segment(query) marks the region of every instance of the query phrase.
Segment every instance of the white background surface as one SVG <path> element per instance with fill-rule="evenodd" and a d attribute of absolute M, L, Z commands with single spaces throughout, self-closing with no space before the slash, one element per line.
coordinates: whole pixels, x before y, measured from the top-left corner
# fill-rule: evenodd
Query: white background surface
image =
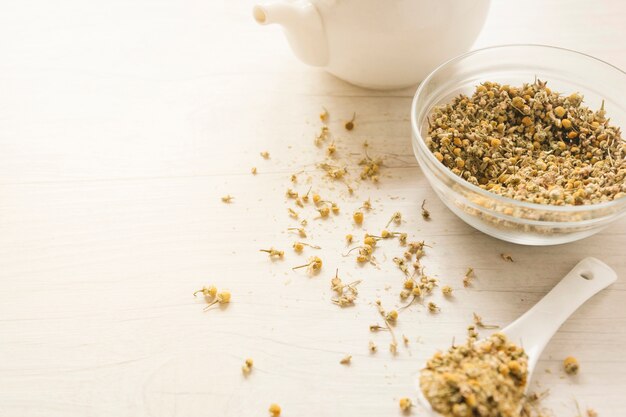
<path fill-rule="evenodd" d="M 436 348 L 462 338 L 474 310 L 487 322 L 505 325 L 532 306 L 583 256 L 594 255 L 613 266 L 620 276 L 618 282 L 585 305 L 565 324 L 544 353 L 532 385 L 551 390 L 547 403 L 560 416 L 575 416 L 575 398 L 583 407 L 592 406 L 604 417 L 626 415 L 623 394 L 626 389 L 626 257 L 626 219 L 597 236 L 572 244 L 547 248 L 522 247 L 494 240 L 464 225 L 437 201 L 411 156 L 408 112 L 413 90 L 378 92 L 359 89 L 294 60 L 278 28 L 255 26 L 248 1 L 115 0 L 106 2 L 26 0 L 0 3 L 0 416 L 265 416 L 270 402 L 282 404 L 284 416 L 397 416 L 399 396 L 413 396 L 417 367 Z M 546 43 L 581 50 L 626 69 L 626 3 L 618 1 L 534 1 L 518 2 L 495 1 L 477 46 L 515 42 Z M 365 229 L 377 232 L 396 209 L 406 216 L 402 229 L 434 245 L 424 260 L 428 272 L 457 289 L 453 302 L 434 297 L 443 311 L 431 316 L 418 304 L 401 314 L 397 329 L 412 341 L 393 358 L 387 350 L 388 334 L 369 334 L 368 325 L 379 321 L 372 303 L 379 295 L 389 309 L 396 301 L 402 277 L 389 260 L 401 253 L 394 243 L 383 244 L 376 256 L 388 259 L 381 269 L 354 267 L 353 259 L 341 257 L 344 234 L 353 231 L 348 214 L 370 196 L 376 211 L 366 216 Z M 330 110 L 340 155 L 361 151 L 361 143 L 368 139 L 373 152 L 401 155 L 390 161 L 379 186 L 361 185 L 353 199 L 319 179 L 313 165 L 323 154 L 312 145 L 321 105 Z M 284 230 L 294 222 L 286 216 L 284 194 L 290 175 L 304 166 L 311 172 L 314 188 L 338 201 L 343 214 L 326 222 L 310 221 L 310 241 L 323 246 L 324 270 L 312 279 L 289 269 L 306 258 L 288 250 L 294 238 Z M 341 310 L 330 303 L 329 280 L 337 266 L 346 278 L 363 279 L 357 307 Z M 231 289 L 234 302 L 226 309 L 202 313 L 202 303 L 190 294 L 205 283 Z M 564 377 L 559 364 L 565 355 L 575 355 L 582 363 L 579 377 Z M 285 261 L 272 263 L 257 250 L 272 245 L 287 250 Z M 461 280 L 467 266 L 475 267 L 477 278 L 472 289 L 462 289 Z M 350 134 L 341 131 L 341 123 L 356 110 L 358 127 Z M 239 369 L 245 357 L 255 358 L 254 373 L 244 380 Z M 426 197 L 434 220 L 426 224 L 420 219 L 419 204 Z M 346 352 L 354 356 L 350 368 L 337 363 Z M 229 193 L 237 197 L 232 205 L 220 203 L 220 196 Z M 372 339 L 381 349 L 371 356 L 366 347 Z M 498 253 L 509 252 L 516 262 L 504 263 Z M 269 162 L 258 157 L 261 149 L 272 152 Z M 258 176 L 249 174 L 251 166 L 258 166 Z"/>

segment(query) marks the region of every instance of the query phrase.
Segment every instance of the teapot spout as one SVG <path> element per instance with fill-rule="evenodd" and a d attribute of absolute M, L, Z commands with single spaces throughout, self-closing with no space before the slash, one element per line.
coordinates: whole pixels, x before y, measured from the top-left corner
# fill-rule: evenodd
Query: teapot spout
<path fill-rule="evenodd" d="M 282 25 L 288 41 L 295 55 L 304 63 L 314 66 L 325 66 L 328 62 L 329 55 L 327 41 L 322 19 L 316 7 L 310 2 L 306 0 L 289 1 L 283 0 L 253 6 L 253 17 L 259 24 L 264 25 L 275 23 Z"/>

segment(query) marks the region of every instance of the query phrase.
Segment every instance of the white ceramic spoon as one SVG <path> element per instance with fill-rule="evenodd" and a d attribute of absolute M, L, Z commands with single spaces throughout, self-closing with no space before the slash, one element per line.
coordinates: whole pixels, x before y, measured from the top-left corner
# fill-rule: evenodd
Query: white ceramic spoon
<path fill-rule="evenodd" d="M 589 256 L 578 263 L 553 289 L 528 311 L 508 326 L 500 331 L 512 342 L 524 347 L 528 357 L 528 375 L 526 389 L 528 389 L 532 373 L 542 352 L 552 337 L 564 322 L 583 304 L 594 295 L 614 282 L 617 278 L 615 271 L 601 261 Z M 418 378 L 418 399 L 432 416 L 442 416 L 433 410 L 430 404 L 423 395 Z"/>

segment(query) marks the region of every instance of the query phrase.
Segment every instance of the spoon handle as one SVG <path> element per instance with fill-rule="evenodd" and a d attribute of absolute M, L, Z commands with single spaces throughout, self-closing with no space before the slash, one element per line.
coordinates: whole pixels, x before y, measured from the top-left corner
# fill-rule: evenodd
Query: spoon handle
<path fill-rule="evenodd" d="M 503 331 L 513 343 L 521 343 L 529 356 L 529 370 L 533 368 L 546 345 L 562 324 L 583 304 L 590 298 L 601 290 L 612 284 L 617 278 L 615 271 L 598 259 L 591 257 L 587 257 L 581 261 L 540 301 L 523 315 L 504 329 Z"/>

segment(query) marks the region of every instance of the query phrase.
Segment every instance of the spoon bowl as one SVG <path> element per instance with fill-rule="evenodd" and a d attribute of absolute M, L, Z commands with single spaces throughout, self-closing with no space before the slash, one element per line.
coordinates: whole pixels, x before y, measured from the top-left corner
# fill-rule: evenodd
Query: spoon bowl
<path fill-rule="evenodd" d="M 511 342 L 523 347 L 528 357 L 528 369 L 527 382 L 525 390 L 527 391 L 532 374 L 543 351 L 550 340 L 563 323 L 583 304 L 598 292 L 615 282 L 617 278 L 615 271 L 601 261 L 589 256 L 578 263 L 556 286 L 528 311 L 501 331 Z M 421 389 L 418 377 L 417 388 L 417 399 L 432 416 L 441 416 L 441 414 L 433 410 L 429 402 L 425 397 Z"/>

